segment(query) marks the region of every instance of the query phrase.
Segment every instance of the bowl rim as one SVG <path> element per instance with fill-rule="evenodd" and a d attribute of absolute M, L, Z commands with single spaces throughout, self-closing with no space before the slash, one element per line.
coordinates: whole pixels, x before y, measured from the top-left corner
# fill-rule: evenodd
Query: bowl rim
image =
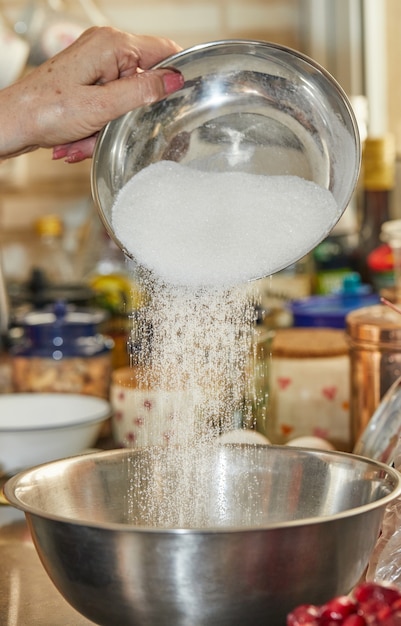
<path fill-rule="evenodd" d="M 377 509 L 383 509 L 401 495 L 401 473 L 393 467 L 373 459 L 347 452 L 321 450 L 304 447 L 289 447 L 277 445 L 255 444 L 219 444 L 223 447 L 238 448 L 264 448 L 288 450 L 288 455 L 297 450 L 315 456 L 332 458 L 351 457 L 357 461 L 365 463 L 373 469 L 382 470 L 395 481 L 394 489 L 388 494 L 370 503 L 358 506 L 326 516 L 315 516 L 257 526 L 227 526 L 195 527 L 151 527 L 119 522 L 106 522 L 81 519 L 77 520 L 71 517 L 50 513 L 45 513 L 38 508 L 22 502 L 16 492 L 28 482 L 35 473 L 39 473 L 50 466 L 62 465 L 66 463 L 78 462 L 82 459 L 92 461 L 110 456 L 127 457 L 134 452 L 145 448 L 132 449 L 120 448 L 90 452 L 77 455 L 73 457 L 47 462 L 22 471 L 10 478 L 5 484 L 3 488 L 4 495 L 9 504 L 24 512 L 28 521 L 32 516 L 51 521 L 107 531 L 115 531 L 140 534 L 183 535 L 234 534 L 288 529 L 308 525 L 318 525 L 335 522 L 344 519 L 371 512 Z"/>
<path fill-rule="evenodd" d="M 11 421 L 9 425 L 5 425 L 1 424 L 1 414 L 0 417 L 0 435 L 10 434 L 11 433 L 20 434 L 30 432 L 56 431 L 62 429 L 70 429 L 97 423 L 105 420 L 111 417 L 112 412 L 111 403 L 105 399 L 87 394 L 50 392 L 46 393 L 27 392 L 0 394 L 0 414 L 3 409 L 2 402 L 8 401 L 12 402 L 21 400 L 23 405 L 29 409 L 29 405 L 33 403 L 37 405 L 56 400 L 59 403 L 73 399 L 76 401 L 83 401 L 88 405 L 92 405 L 91 415 L 77 419 L 71 420 L 63 418 L 63 420 L 33 425 L 26 423 L 18 424 Z M 16 410 L 13 406 L 14 415 Z"/>

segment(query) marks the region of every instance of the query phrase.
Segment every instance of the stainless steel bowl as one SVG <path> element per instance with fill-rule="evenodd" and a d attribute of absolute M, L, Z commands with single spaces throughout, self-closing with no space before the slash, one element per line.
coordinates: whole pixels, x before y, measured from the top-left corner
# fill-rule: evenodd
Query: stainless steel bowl
<path fill-rule="evenodd" d="M 269 175 L 295 175 L 315 182 L 331 191 L 338 205 L 338 212 L 323 232 L 318 232 L 310 246 L 314 247 L 325 237 L 338 220 L 348 204 L 358 178 L 360 163 L 360 145 L 356 121 L 347 97 L 333 78 L 313 60 L 293 50 L 274 44 L 259 41 L 229 40 L 199 45 L 171 57 L 155 67 L 173 67 L 182 72 L 185 79 L 184 87 L 161 102 L 139 108 L 108 124 L 100 134 L 92 160 L 92 192 L 103 222 L 109 233 L 129 258 L 130 253 L 117 238 L 112 227 L 112 208 L 118 191 L 141 169 L 160 160 L 171 160 L 200 169 L 219 171 L 239 171 Z M 293 251 L 288 260 L 289 265 L 309 250 Z"/>
<path fill-rule="evenodd" d="M 25 512 L 37 551 L 50 577 L 66 600 L 86 617 L 103 626 L 195 626 L 284 626 L 286 613 L 302 602 L 321 603 L 335 595 L 349 592 L 363 574 L 376 541 L 386 505 L 401 494 L 400 476 L 396 470 L 374 461 L 343 453 L 270 446 L 216 445 L 208 454 L 199 454 L 200 466 L 193 463 L 193 452 L 187 465 L 181 449 L 112 450 L 53 462 L 24 472 L 9 480 L 5 487 L 5 494 L 11 504 Z M 148 519 L 157 519 L 169 509 L 174 523 L 180 503 L 175 494 L 185 480 L 190 508 L 203 511 L 201 524 L 192 528 L 186 521 L 174 527 L 150 525 Z"/>

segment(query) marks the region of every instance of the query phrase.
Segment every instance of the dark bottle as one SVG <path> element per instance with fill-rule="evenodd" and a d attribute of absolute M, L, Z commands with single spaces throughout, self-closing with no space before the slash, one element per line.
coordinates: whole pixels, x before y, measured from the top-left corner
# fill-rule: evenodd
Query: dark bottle
<path fill-rule="evenodd" d="M 314 268 L 314 277 L 313 290 L 315 294 L 326 295 L 336 293 L 341 289 L 345 278 L 353 273 L 353 257 L 357 243 L 357 237 L 356 233 L 350 232 L 342 232 L 336 233 L 334 232 L 317 246 L 313 252 Z"/>
<path fill-rule="evenodd" d="M 360 208 L 360 226 L 358 246 L 356 252 L 355 269 L 361 274 L 362 282 L 374 285 L 374 277 L 367 261 L 370 253 L 382 244 L 380 237 L 382 224 L 391 218 L 391 211 L 392 193 L 395 182 L 395 146 L 394 137 L 390 134 L 383 137 L 375 138 L 367 138 L 364 145 L 361 199 Z"/>

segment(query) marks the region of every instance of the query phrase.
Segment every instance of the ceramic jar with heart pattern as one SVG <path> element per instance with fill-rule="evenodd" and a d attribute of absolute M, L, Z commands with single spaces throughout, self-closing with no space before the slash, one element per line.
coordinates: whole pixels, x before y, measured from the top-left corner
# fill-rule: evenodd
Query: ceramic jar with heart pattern
<path fill-rule="evenodd" d="M 350 432 L 350 372 L 348 344 L 344 330 L 317 328 L 289 328 L 277 330 L 272 342 L 272 355 L 270 385 L 270 407 L 265 433 L 272 443 L 285 443 L 299 436 L 317 436 L 329 441 L 339 450 L 350 450 L 351 441 Z"/>

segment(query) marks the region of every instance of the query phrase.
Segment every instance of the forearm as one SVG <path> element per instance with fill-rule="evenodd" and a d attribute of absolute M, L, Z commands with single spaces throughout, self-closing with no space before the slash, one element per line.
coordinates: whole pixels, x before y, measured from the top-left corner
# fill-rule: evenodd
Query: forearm
<path fill-rule="evenodd" d="M 33 130 L 34 124 L 34 115 L 29 102 L 24 96 L 23 90 L 21 90 L 19 84 L 15 84 L 0 91 L 0 158 L 1 160 L 21 154 L 32 151 L 38 148 L 39 144 L 35 143 Z"/>

